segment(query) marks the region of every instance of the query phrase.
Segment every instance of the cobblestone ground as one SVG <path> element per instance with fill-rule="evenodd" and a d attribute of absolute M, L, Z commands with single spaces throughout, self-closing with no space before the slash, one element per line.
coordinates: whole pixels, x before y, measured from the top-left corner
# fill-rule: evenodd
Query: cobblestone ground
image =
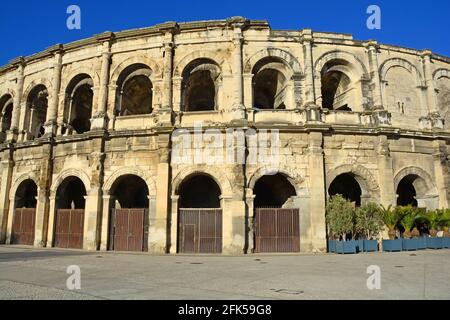
<path fill-rule="evenodd" d="M 36 249 L 12 246 L 0 246 L 0 299 L 450 299 L 450 250 L 430 250 L 414 252 L 345 255 L 324 254 L 318 255 L 258 255 L 236 256 L 188 256 L 184 255 L 158 256 L 143 254 L 80 251 L 76 250 Z M 67 290 L 67 268 L 71 265 L 78 265 L 81 271 L 81 290 Z M 371 290 L 367 289 L 367 266 L 378 265 L 381 271 L 381 290 Z"/>

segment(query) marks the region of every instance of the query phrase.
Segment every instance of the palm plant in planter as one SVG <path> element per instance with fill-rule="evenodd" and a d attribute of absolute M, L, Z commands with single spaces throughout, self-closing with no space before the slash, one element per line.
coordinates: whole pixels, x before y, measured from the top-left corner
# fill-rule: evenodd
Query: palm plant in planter
<path fill-rule="evenodd" d="M 427 248 L 434 249 L 441 249 L 443 246 L 443 238 L 441 238 L 437 237 L 438 230 L 440 226 L 441 223 L 442 225 L 440 214 L 441 216 L 441 212 L 440 210 L 436 210 L 434 211 L 429 211 L 425 216 L 426 221 L 429 229 L 430 231 L 430 237 L 427 238 Z"/>
<path fill-rule="evenodd" d="M 391 204 L 386 208 L 381 205 L 382 213 L 382 219 L 384 223 L 388 229 L 389 239 L 383 239 L 382 241 L 383 251 L 402 251 L 402 239 L 395 239 L 396 235 L 397 226 L 400 219 L 399 210 L 393 210 Z"/>
<path fill-rule="evenodd" d="M 368 203 L 357 209 L 355 213 L 356 215 L 356 231 L 363 236 L 363 250 L 366 252 L 370 252 L 377 251 L 378 247 L 376 238 L 378 235 L 383 225 L 382 212 L 381 208 L 377 204 L 373 203 Z"/>
<path fill-rule="evenodd" d="M 329 233 L 340 237 L 344 241 L 336 241 L 336 248 L 335 246 L 336 253 L 356 253 L 356 246 L 355 242 L 351 239 L 347 241 L 347 235 L 352 233 L 353 231 L 354 209 L 350 202 L 345 199 L 340 195 L 334 195 L 329 201 L 326 208 L 326 221 L 329 228 Z"/>
<path fill-rule="evenodd" d="M 418 213 L 414 207 L 410 206 L 399 208 L 402 213 L 401 221 L 400 222 L 404 230 L 403 232 L 402 249 L 407 251 L 412 250 L 417 250 L 419 247 L 419 238 L 411 238 L 411 231 L 415 224 L 418 217 Z"/>

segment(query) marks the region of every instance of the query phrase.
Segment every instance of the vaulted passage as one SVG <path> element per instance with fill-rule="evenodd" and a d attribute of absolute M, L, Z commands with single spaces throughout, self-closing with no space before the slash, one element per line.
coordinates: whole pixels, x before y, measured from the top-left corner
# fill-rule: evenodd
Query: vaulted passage
<path fill-rule="evenodd" d="M 0 138 L 0 142 L 6 141 L 5 140 L 7 131 L 10 130 L 11 126 L 13 107 L 13 99 L 11 95 L 7 94 L 0 98 L 0 109 L 1 113 L 0 115 L 1 119 Z"/>
<path fill-rule="evenodd" d="M 281 174 L 262 176 L 256 183 L 253 191 L 255 195 L 254 205 L 255 209 L 254 216 L 254 252 L 297 252 L 300 250 L 299 221 L 299 210 L 293 200 L 296 195 L 295 187 Z"/>
<path fill-rule="evenodd" d="M 187 178 L 181 185 L 179 189 L 179 207 L 178 230 L 178 252 L 183 253 L 221 253 L 222 249 L 222 210 L 220 207 L 220 199 L 221 191 L 218 185 L 211 177 L 204 175 L 197 175 Z"/>
<path fill-rule="evenodd" d="M 336 177 L 330 185 L 328 192 L 330 197 L 339 194 L 344 198 L 354 203 L 358 208 L 361 204 L 361 198 L 362 192 L 361 188 L 359 184 L 351 173 L 345 173 Z"/>
<path fill-rule="evenodd" d="M 14 201 L 14 213 L 11 238 L 11 244 L 32 245 L 34 244 L 35 227 L 35 218 L 37 199 L 37 187 L 34 181 L 29 179 L 22 182 L 17 189 Z"/>
<path fill-rule="evenodd" d="M 124 175 L 117 180 L 111 188 L 109 230 L 109 250 L 124 251 L 148 251 L 149 221 L 149 203 L 148 196 L 149 194 L 147 185 L 143 179 L 134 175 Z"/>
<path fill-rule="evenodd" d="M 45 128 L 44 126 L 46 121 L 48 102 L 48 93 L 47 88 L 43 85 L 36 85 L 30 92 L 27 98 L 25 118 L 25 127 L 28 132 L 30 139 L 41 137 L 45 132 Z"/>
<path fill-rule="evenodd" d="M 66 91 L 66 104 L 64 116 L 66 126 L 63 130 L 62 134 L 81 134 L 90 130 L 93 101 L 93 80 L 86 74 L 80 74 L 71 81 Z"/>
<path fill-rule="evenodd" d="M 333 60 L 324 65 L 321 75 L 322 108 L 326 108 L 332 110 L 347 111 L 351 111 L 352 100 L 352 92 L 351 81 L 348 75 L 344 72 L 346 68 L 347 62 L 340 60 Z"/>
<path fill-rule="evenodd" d="M 271 57 L 260 60 L 255 66 L 253 70 L 254 76 L 253 80 L 254 100 L 254 108 L 261 109 L 286 109 L 287 89 L 287 80 L 285 75 L 282 71 L 286 72 L 286 66 L 276 58 Z"/>
<path fill-rule="evenodd" d="M 150 68 L 143 64 L 135 64 L 128 66 L 120 75 L 117 84 L 118 88 L 117 90 L 116 115 L 122 116 L 137 115 L 149 114 L 152 112 L 153 96 L 153 85 L 150 79 L 152 72 Z"/>
<path fill-rule="evenodd" d="M 397 195 L 397 205 L 404 206 L 411 205 L 417 208 L 418 204 L 417 197 L 422 198 L 426 194 L 427 190 L 426 184 L 424 180 L 418 176 L 413 174 L 411 174 L 404 177 L 400 182 L 397 187 L 396 193 Z"/>
<path fill-rule="evenodd" d="M 220 77 L 221 74 L 220 69 L 214 61 L 207 59 L 196 59 L 187 66 L 183 72 L 182 93 L 182 111 L 205 111 L 217 109 L 217 99 L 218 87 L 221 80 Z"/>
<path fill-rule="evenodd" d="M 55 227 L 54 246 L 64 248 L 82 248 L 83 246 L 84 223 L 85 205 L 86 190 L 82 181 L 76 177 L 72 176 L 65 179 L 57 189 Z"/>

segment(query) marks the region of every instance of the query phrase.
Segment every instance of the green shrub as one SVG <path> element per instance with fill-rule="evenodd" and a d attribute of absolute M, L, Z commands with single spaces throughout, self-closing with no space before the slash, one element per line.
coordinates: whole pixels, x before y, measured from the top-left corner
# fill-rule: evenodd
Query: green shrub
<path fill-rule="evenodd" d="M 383 212 L 381 208 L 377 204 L 373 203 L 368 203 L 359 208 L 356 211 L 356 230 L 358 233 L 363 235 L 365 239 L 371 239 L 376 238 L 380 231 L 383 225 L 383 218 L 382 216 Z"/>
<path fill-rule="evenodd" d="M 347 234 L 353 233 L 354 229 L 354 209 L 351 203 L 340 195 L 334 195 L 329 201 L 326 208 L 326 220 L 329 230 L 332 235 L 341 236 L 345 240 Z"/>

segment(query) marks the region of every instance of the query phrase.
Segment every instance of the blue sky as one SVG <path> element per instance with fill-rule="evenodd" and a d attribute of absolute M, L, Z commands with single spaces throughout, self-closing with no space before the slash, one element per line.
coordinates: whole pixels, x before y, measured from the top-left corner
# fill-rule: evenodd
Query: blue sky
<path fill-rule="evenodd" d="M 355 39 L 362 40 L 375 39 L 382 43 L 393 44 L 419 49 L 429 48 L 436 53 L 450 56 L 450 23 L 448 17 L 450 6 L 450 0 L 428 0 L 420 2 L 401 0 L 380 1 L 350 0 L 343 1 L 331 0 L 270 0 L 246 1 L 224 0 L 220 1 L 214 0 L 146 0 L 107 1 L 103 0 L 63 0 L 17 1 L 3 0 L 0 21 L 0 36 L 2 40 L 2 46 L 0 50 L 0 65 L 4 65 L 10 60 L 18 56 L 36 53 L 56 43 L 66 43 L 88 37 L 104 31 L 117 31 L 148 26 L 167 21 L 187 21 L 220 19 L 238 15 L 253 19 L 267 19 L 273 29 L 294 29 L 311 28 L 317 31 L 327 31 L 353 34 Z M 366 26 L 367 15 L 366 10 L 371 3 L 380 6 L 382 15 L 381 30 L 369 30 Z M 66 10 L 71 3 L 81 7 L 81 30 L 68 30 L 66 26 L 67 15 Z"/>

